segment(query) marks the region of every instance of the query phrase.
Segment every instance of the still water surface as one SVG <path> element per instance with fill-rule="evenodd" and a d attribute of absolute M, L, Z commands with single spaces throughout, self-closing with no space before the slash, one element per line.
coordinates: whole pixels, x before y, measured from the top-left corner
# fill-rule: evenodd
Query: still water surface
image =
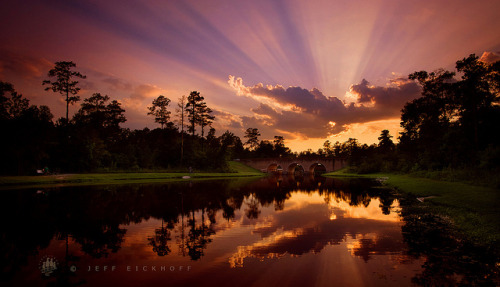
<path fill-rule="evenodd" d="M 2 283 L 15 285 L 136 286 L 163 285 L 210 286 L 283 286 L 412 286 L 425 271 L 426 255 L 410 253 L 402 232 L 403 223 L 399 203 L 391 191 L 377 187 L 370 181 L 357 179 L 343 180 L 320 177 L 270 178 L 147 184 L 58 188 L 38 190 L 5 191 L 4 216 L 11 216 L 5 222 L 1 247 L 6 259 L 2 265 Z"/>

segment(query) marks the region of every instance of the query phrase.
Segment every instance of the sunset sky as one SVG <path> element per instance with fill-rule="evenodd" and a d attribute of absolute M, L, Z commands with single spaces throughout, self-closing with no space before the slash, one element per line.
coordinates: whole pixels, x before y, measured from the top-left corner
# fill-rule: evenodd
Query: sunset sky
<path fill-rule="evenodd" d="M 123 126 L 135 129 L 158 127 L 145 108 L 159 95 L 170 97 L 173 115 L 178 98 L 195 90 L 200 92 L 216 117 L 215 127 L 219 136 L 227 129 L 241 137 L 247 127 L 258 128 L 262 135 L 261 139 L 270 139 L 279 134 L 294 151 L 320 148 L 325 140 L 345 142 L 350 136 L 369 144 L 376 142 L 381 130 L 388 128 L 397 139 L 400 111 L 404 103 L 417 97 L 420 91 L 416 84 L 406 79 L 409 73 L 419 70 L 453 69 L 456 61 L 474 53 L 479 56 L 486 52 L 497 60 L 500 49 L 500 1 L 412 1 L 256 0 L 252 1 L 204 0 L 135 1 L 3 0 L 0 4 L 0 80 L 9 82 L 33 104 L 49 106 L 57 119 L 65 114 L 64 97 L 52 92 L 46 92 L 41 84 L 56 61 L 73 61 L 87 78 L 81 81 L 82 90 L 79 95 L 84 99 L 97 91 L 121 102 L 128 120 Z M 79 105 L 70 107 L 70 114 L 77 111 Z"/>

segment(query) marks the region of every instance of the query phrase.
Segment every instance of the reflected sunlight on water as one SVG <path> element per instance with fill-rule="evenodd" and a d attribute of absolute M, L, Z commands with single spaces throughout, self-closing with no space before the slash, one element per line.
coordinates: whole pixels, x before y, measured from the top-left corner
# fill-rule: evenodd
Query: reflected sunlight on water
<path fill-rule="evenodd" d="M 335 282 L 340 285 L 409 285 L 414 274 L 420 270 L 424 259 L 408 256 L 401 231 L 402 223 L 398 212 L 399 204 L 391 194 L 358 182 L 349 182 L 319 178 L 284 179 L 278 186 L 272 177 L 239 184 L 235 180 L 167 184 L 77 188 L 47 191 L 47 197 L 31 200 L 33 216 L 45 216 L 44 220 L 55 227 L 50 239 L 43 244 L 34 233 L 32 239 L 38 255 L 26 257 L 28 264 L 21 266 L 11 279 L 13 283 L 41 285 L 52 282 L 81 283 L 90 286 L 112 284 L 131 286 L 140 284 L 227 285 L 236 279 L 243 285 L 307 285 L 328 286 Z M 60 263 L 60 272 L 49 278 L 41 278 L 37 265 L 41 255 L 55 256 Z M 26 198 L 38 195 L 26 192 Z M 50 214 L 37 212 L 50 209 Z"/>

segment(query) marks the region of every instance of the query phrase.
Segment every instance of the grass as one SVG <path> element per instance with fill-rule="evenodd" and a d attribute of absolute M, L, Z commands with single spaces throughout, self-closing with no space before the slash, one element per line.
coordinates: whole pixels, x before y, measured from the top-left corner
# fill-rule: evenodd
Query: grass
<path fill-rule="evenodd" d="M 232 161 L 228 163 L 231 172 L 225 173 L 196 172 L 192 173 L 184 172 L 154 172 L 132 173 L 120 172 L 122 173 L 95 173 L 73 174 L 46 175 L 38 176 L 0 176 L 0 189 L 8 189 L 29 188 L 55 186 L 95 185 L 118 184 L 143 183 L 166 182 L 188 180 L 199 180 L 238 177 L 248 177 L 263 176 L 262 172 L 237 162 Z M 191 177 L 188 179 L 182 179 L 187 176 Z"/>
<path fill-rule="evenodd" d="M 500 211 L 499 207 L 500 199 L 500 190 L 495 188 L 473 185 L 465 183 L 444 181 L 407 175 L 386 173 L 379 173 L 363 175 L 349 174 L 343 170 L 336 172 L 327 174 L 327 176 L 340 177 L 369 177 L 374 178 L 387 177 L 386 184 L 396 189 L 401 192 L 418 197 L 426 198 L 423 204 L 428 207 L 434 213 L 450 218 L 457 228 L 469 239 L 483 245 L 496 244 L 500 241 Z"/>

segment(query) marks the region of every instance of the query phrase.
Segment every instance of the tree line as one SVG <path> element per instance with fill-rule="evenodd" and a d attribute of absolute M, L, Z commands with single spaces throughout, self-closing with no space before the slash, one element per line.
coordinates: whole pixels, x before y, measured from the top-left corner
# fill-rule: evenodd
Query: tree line
<path fill-rule="evenodd" d="M 416 81 L 421 86 L 422 92 L 420 97 L 405 104 L 401 112 L 401 126 L 403 130 L 398 137 L 399 141 L 397 145 L 392 142 L 392 137 L 387 130 L 382 131 L 377 145 L 360 145 L 355 138 L 343 143 L 337 143 L 332 146 L 327 140 L 323 152 L 336 155 L 344 154 L 348 156 L 351 170 L 356 172 L 365 173 L 381 171 L 424 172 L 441 171 L 463 171 L 455 174 L 455 177 L 491 177 L 499 172 L 500 151 L 500 61 L 490 64 L 481 61 L 476 55 L 473 54 L 456 62 L 456 72 L 441 69 L 432 72 L 418 71 L 409 75 L 409 79 Z"/>
<path fill-rule="evenodd" d="M 229 171 L 227 163 L 229 159 L 250 156 L 288 156 L 292 152 L 285 146 L 283 137 L 276 136 L 274 142 L 265 141 L 257 142 L 258 147 L 254 149 L 253 143 L 246 148 L 239 137 L 228 131 L 217 137 L 212 124 L 215 118 L 200 92 L 194 90 L 187 96 L 180 97 L 173 117 L 170 108 L 171 99 L 162 95 L 155 98 L 147 109 L 147 113 L 161 126 L 152 130 L 148 128 L 132 130 L 119 126 L 126 122 L 125 110 L 119 101 L 97 92 L 82 100 L 78 94 L 80 90 L 78 79 L 87 79 L 85 75 L 75 70 L 76 64 L 72 62 L 56 62 L 54 68 L 47 73 L 48 79 L 42 82 L 45 90 L 60 94 L 66 103 L 66 116 L 55 120 L 48 106 L 31 105 L 29 100 L 16 91 L 12 84 L 0 80 L 0 127 L 5 140 L 1 142 L 0 152 L 3 159 L 0 163 L 0 174 L 34 175 L 37 171 L 50 172 L 80 172 L 103 171 L 181 170 L 196 169 L 200 170 Z M 70 107 L 81 101 L 77 112 L 71 118 L 69 111 Z M 256 137 L 261 136 L 256 128 Z"/>
<path fill-rule="evenodd" d="M 381 131 L 378 144 L 360 144 L 357 139 L 351 138 L 342 143 L 326 141 L 322 147 L 316 151 L 308 150 L 295 154 L 286 146 L 284 137 L 278 135 L 272 140 L 260 140 L 261 134 L 257 128 L 246 128 L 244 142 L 229 130 L 217 137 L 212 124 L 215 119 L 199 91 L 193 91 L 187 96 L 180 97 L 173 117 L 169 107 L 172 100 L 162 95 L 153 100 L 147 111 L 161 127 L 154 129 L 131 130 L 119 126 L 127 120 L 120 102 L 98 92 L 83 100 L 78 111 L 69 119 L 69 106 L 80 101 L 78 79 L 86 79 L 85 75 L 73 70 L 77 66 L 72 62 L 57 62 L 43 83 L 46 89 L 60 94 L 66 102 L 66 117 L 54 121 L 49 107 L 33 105 L 13 88 L 12 84 L 0 81 L 0 126 L 5 139 L 0 143 L 2 156 L 0 170 L 1 174 L 30 174 L 44 167 L 65 172 L 75 172 L 129 170 L 134 171 L 159 169 L 182 170 L 189 168 L 228 171 L 227 160 L 237 158 L 262 157 L 340 157 L 348 160 L 352 170 L 357 172 L 438 170 L 452 168 L 496 170 L 500 161 L 500 129 L 498 124 L 500 112 L 500 62 L 485 64 L 475 54 L 456 62 L 456 72 L 439 70 L 433 72 L 421 71 L 410 74 L 408 78 L 417 82 L 422 88 L 422 96 L 405 104 L 401 112 L 401 125 L 403 129 L 398 138 L 400 144 L 395 144 L 388 130 Z"/>
<path fill-rule="evenodd" d="M 210 126 L 215 118 L 199 92 L 193 90 L 188 97 L 181 96 L 176 113 L 178 120 L 176 125 L 171 119 L 171 113 L 168 109 L 171 100 L 161 95 L 154 99 L 148 108 L 148 112 L 161 127 L 156 129 L 130 130 L 119 126 L 127 120 L 120 102 L 100 93 L 95 93 L 83 100 L 77 112 L 70 118 L 69 108 L 81 100 L 78 94 L 80 89 L 78 80 L 87 77 L 76 70 L 76 63 L 64 62 L 57 62 L 47 75 L 49 79 L 42 82 L 46 90 L 61 94 L 66 102 L 66 116 L 53 121 L 54 117 L 47 106 L 30 105 L 30 101 L 17 92 L 12 84 L 0 81 L 0 126 L 4 139 L 1 143 L 0 153 L 3 159 L 0 164 L 0 173 L 5 174 L 32 174 L 44 167 L 53 171 L 76 172 L 120 170 L 172 169 L 186 167 L 205 169 L 227 170 L 227 160 L 237 143 L 236 136 L 228 131 L 219 137 L 215 137 L 215 130 Z"/>

